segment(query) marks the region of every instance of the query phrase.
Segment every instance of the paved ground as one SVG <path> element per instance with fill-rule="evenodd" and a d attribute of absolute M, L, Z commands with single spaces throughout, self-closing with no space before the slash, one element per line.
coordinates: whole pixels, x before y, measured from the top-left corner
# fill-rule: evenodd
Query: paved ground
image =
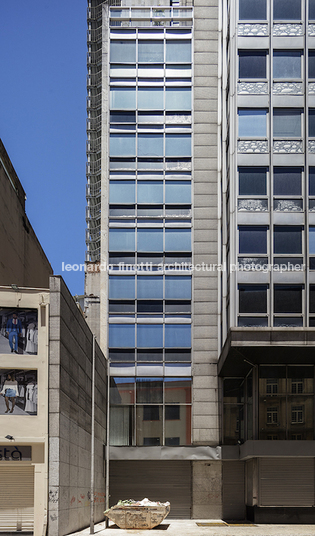
<path fill-rule="evenodd" d="M 129 535 L 152 536 L 315 536 L 315 525 L 250 525 L 236 526 L 224 524 L 221 520 L 216 521 L 212 520 L 166 520 L 163 523 L 154 529 L 150 530 L 127 530 L 119 529 L 116 525 L 110 524 L 108 528 L 105 528 L 105 523 L 95 524 L 94 530 L 94 534 L 98 536 L 125 536 Z M 73 533 L 71 536 L 88 536 L 90 533 L 90 527 L 82 531 Z M 198 526 L 198 523 L 207 524 L 207 526 Z"/>

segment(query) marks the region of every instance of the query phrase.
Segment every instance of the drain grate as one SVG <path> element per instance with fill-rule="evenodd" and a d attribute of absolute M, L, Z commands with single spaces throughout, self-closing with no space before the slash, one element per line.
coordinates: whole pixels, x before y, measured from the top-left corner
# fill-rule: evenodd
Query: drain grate
<path fill-rule="evenodd" d="M 240 523 L 226 522 L 222 521 L 220 522 L 196 522 L 197 526 L 204 527 L 224 526 L 235 527 L 256 527 L 258 526 L 249 522 L 238 522 Z"/>
<path fill-rule="evenodd" d="M 229 525 L 225 522 L 223 521 L 221 522 L 202 522 L 196 522 L 197 526 L 204 527 L 221 526 L 227 526 Z"/>

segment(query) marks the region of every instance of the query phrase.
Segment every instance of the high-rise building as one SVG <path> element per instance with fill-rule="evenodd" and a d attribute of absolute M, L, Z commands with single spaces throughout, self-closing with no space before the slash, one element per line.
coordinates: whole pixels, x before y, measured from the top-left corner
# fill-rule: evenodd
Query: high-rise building
<path fill-rule="evenodd" d="M 262 522 L 314 520 L 314 438 L 315 216 L 315 0 L 185 0 L 118 0 L 112 1 L 88 0 L 88 57 L 87 272 L 86 276 L 87 318 L 109 360 L 111 379 L 110 414 L 110 483 L 111 505 L 119 498 L 147 497 L 171 501 L 173 517 L 249 519 Z"/>

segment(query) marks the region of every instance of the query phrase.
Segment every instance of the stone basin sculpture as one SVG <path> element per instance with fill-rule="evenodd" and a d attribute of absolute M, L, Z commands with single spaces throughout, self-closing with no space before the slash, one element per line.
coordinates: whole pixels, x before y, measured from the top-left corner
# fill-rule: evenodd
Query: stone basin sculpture
<path fill-rule="evenodd" d="M 170 512 L 170 502 L 163 503 L 151 501 L 144 499 L 141 501 L 136 501 L 132 500 L 120 501 L 114 506 L 105 512 L 104 514 L 121 529 L 152 529 L 162 522 Z"/>

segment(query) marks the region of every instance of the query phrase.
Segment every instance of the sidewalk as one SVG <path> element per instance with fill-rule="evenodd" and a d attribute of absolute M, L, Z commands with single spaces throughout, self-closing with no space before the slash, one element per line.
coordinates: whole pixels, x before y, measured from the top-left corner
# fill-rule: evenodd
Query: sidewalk
<path fill-rule="evenodd" d="M 155 536 L 315 536 L 315 525 L 258 525 L 248 524 L 238 525 L 226 524 L 220 520 L 169 520 L 165 519 L 162 524 L 155 528 L 150 530 L 126 530 L 120 529 L 115 525 L 110 522 L 109 528 L 105 528 L 105 522 L 95 524 L 94 531 L 95 535 L 100 536 L 124 536 L 128 535 Z M 90 533 L 90 527 L 79 532 L 72 533 L 71 536 L 88 536 Z M 203 526 L 198 525 L 199 522 Z"/>

